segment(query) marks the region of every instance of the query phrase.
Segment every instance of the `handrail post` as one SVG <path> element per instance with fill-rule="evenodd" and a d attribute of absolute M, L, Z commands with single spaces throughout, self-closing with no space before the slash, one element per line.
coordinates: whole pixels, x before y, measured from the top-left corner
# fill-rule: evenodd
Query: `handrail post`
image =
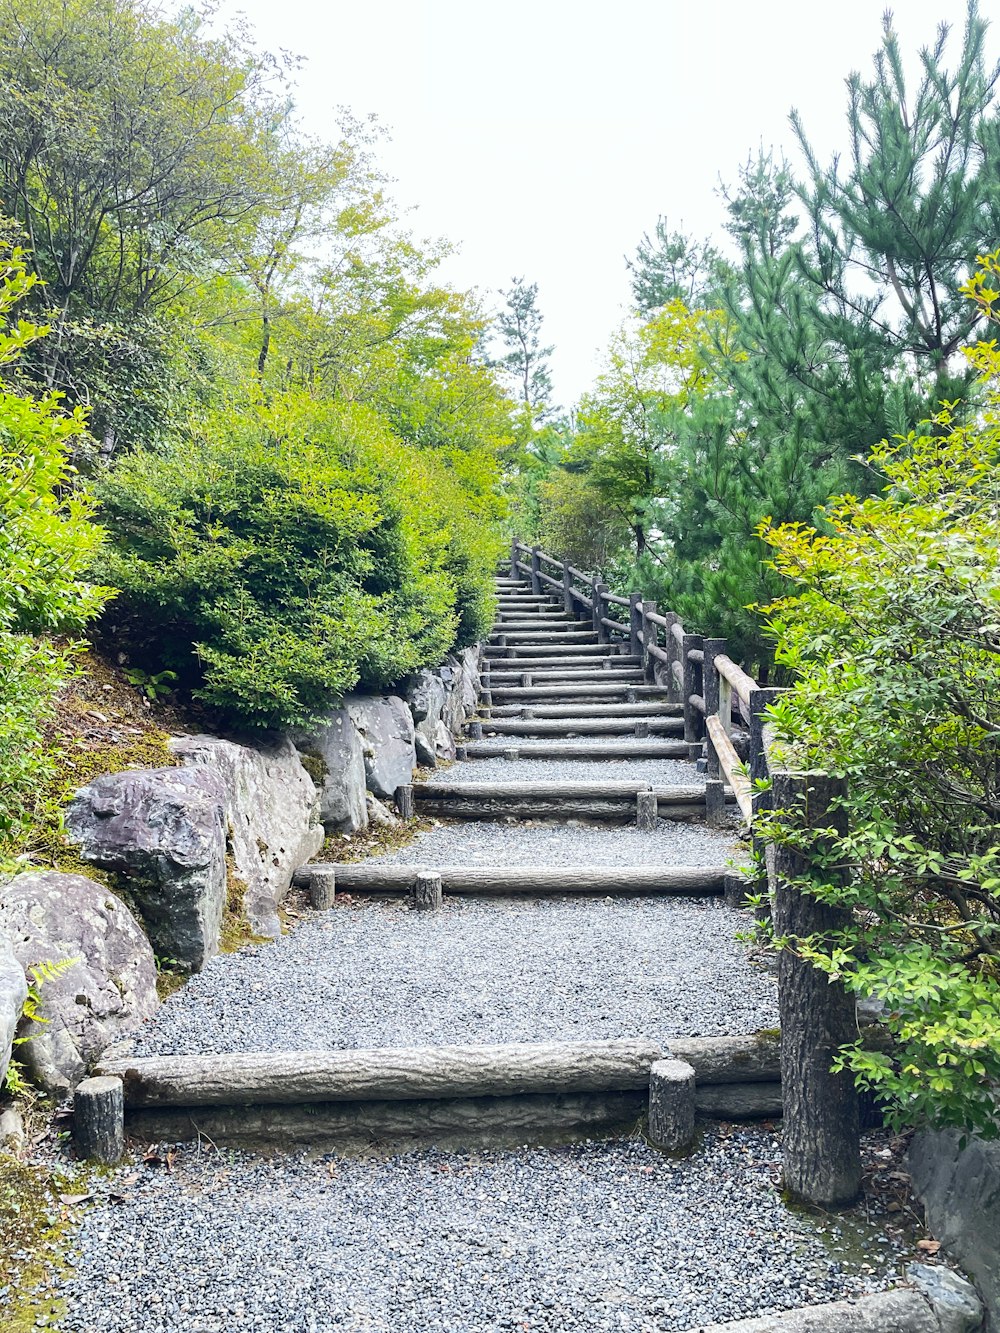
<path fill-rule="evenodd" d="M 520 547 L 519 539 L 515 537 L 512 541 L 511 545 L 510 566 L 510 572 L 512 580 L 517 580 L 521 577 L 518 568 L 518 555 Z"/>
<path fill-rule="evenodd" d="M 655 673 L 656 659 L 649 650 L 650 643 L 656 643 L 658 638 L 657 627 L 650 617 L 655 613 L 657 604 L 655 600 L 643 600 L 642 605 L 643 635 L 643 678 L 646 683 L 655 683 Z"/>
<path fill-rule="evenodd" d="M 697 693 L 698 678 L 697 663 L 691 660 L 690 651 L 702 648 L 702 636 L 693 634 L 684 634 L 681 642 L 682 698 L 684 714 L 684 739 L 688 745 L 689 759 L 695 760 L 699 755 L 701 748 L 700 742 L 703 728 L 701 715 L 691 701 L 691 696 Z"/>
<path fill-rule="evenodd" d="M 602 643 L 609 641 L 610 635 L 603 623 L 604 611 L 604 596 L 607 591 L 607 585 L 602 582 L 595 576 L 592 583 L 593 611 L 593 625 L 598 637 L 598 641 Z"/>
<path fill-rule="evenodd" d="M 726 640 L 721 638 L 706 638 L 703 643 L 703 692 L 706 722 L 710 716 L 720 717 L 727 729 L 726 719 L 722 719 L 720 707 L 723 682 L 715 664 L 716 657 L 724 654 L 726 650 Z M 710 733 L 706 726 L 706 822 L 717 826 L 725 823 L 725 797 L 719 757 Z"/>
<path fill-rule="evenodd" d="M 671 700 L 675 702 L 680 702 L 682 698 L 682 687 L 674 670 L 674 662 L 680 662 L 680 649 L 673 632 L 673 627 L 681 622 L 678 614 L 673 612 L 666 612 L 664 616 L 666 623 L 664 643 L 668 658 L 666 665 L 667 685 Z"/>
<path fill-rule="evenodd" d="M 765 723 L 765 711 L 782 693 L 781 688 L 767 687 L 750 690 L 748 709 L 750 724 L 749 759 L 748 767 L 751 784 L 752 817 L 751 822 L 752 846 L 759 863 L 765 863 L 767 851 L 762 839 L 753 831 L 758 812 L 773 809 L 772 793 L 768 790 L 758 790 L 757 783 L 768 778 L 770 773 L 763 737 L 763 730 Z M 769 886 L 766 876 L 761 873 L 755 887 L 758 892 L 766 892 Z"/>
<path fill-rule="evenodd" d="M 531 550 L 531 584 L 532 592 L 535 596 L 541 593 L 541 582 L 539 577 L 540 567 L 540 547 L 536 545 Z"/>
<path fill-rule="evenodd" d="M 563 563 L 563 598 L 564 610 L 567 615 L 574 615 L 574 606 L 572 584 L 572 577 L 570 571 L 568 561 Z"/>
<path fill-rule="evenodd" d="M 643 626 L 642 597 L 641 592 L 633 591 L 629 597 L 629 606 L 630 618 L 629 622 L 630 640 L 630 654 L 637 657 L 642 651 L 641 635 Z"/>

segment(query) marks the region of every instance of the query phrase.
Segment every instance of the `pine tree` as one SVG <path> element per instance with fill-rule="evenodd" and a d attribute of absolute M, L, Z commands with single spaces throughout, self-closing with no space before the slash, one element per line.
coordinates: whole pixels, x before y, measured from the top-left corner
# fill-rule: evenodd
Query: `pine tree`
<path fill-rule="evenodd" d="M 710 304 L 720 277 L 724 271 L 724 263 L 718 251 L 707 242 L 700 242 L 682 231 L 670 230 L 667 220 L 661 216 L 655 225 L 653 238 L 644 233 L 633 259 L 626 258 L 626 264 L 631 276 L 632 293 L 638 314 L 648 316 L 671 301 L 681 300 L 687 307 Z"/>
<path fill-rule="evenodd" d="M 554 346 L 542 346 L 541 333 L 543 318 L 537 307 L 538 284 L 527 284 L 523 278 L 514 277 L 510 288 L 500 291 L 506 303 L 497 315 L 496 329 L 505 351 L 491 363 L 510 377 L 516 397 L 520 398 L 533 422 L 542 422 L 559 410 L 551 404 L 552 382 L 549 362 Z"/>

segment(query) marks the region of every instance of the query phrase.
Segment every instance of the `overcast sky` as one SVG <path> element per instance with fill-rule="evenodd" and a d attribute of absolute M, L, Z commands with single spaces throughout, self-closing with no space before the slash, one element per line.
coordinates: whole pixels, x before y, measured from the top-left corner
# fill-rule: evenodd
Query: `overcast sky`
<path fill-rule="evenodd" d="M 870 70 L 886 0 L 837 0 L 832 5 L 790 0 L 514 0 L 349 0 L 227 0 L 223 12 L 246 14 L 264 46 L 306 56 L 296 96 L 306 124 L 316 134 L 335 134 L 334 107 L 347 104 L 359 117 L 374 111 L 393 135 L 379 155 L 393 177 L 398 203 L 417 207 L 411 222 L 418 235 L 445 236 L 462 247 L 444 270 L 446 281 L 492 294 L 516 275 L 537 282 L 560 402 L 568 406 L 590 384 L 602 349 L 630 297 L 625 259 L 660 214 L 698 236 L 719 232 L 718 180 L 731 182 L 750 151 L 776 146 L 798 161 L 787 113 L 795 105 L 823 158 L 845 142 L 845 78 L 852 69 Z M 965 7 L 961 0 L 897 0 L 896 26 L 906 50 L 931 42 L 942 17 L 956 25 L 950 46 L 957 49 Z"/>

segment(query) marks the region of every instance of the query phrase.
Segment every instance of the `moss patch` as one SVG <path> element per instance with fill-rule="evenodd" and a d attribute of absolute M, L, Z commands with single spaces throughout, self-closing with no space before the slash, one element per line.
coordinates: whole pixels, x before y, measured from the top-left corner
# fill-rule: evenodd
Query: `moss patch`
<path fill-rule="evenodd" d="M 255 933 L 245 913 L 244 899 L 247 888 L 246 883 L 238 877 L 231 851 L 226 856 L 227 897 L 220 930 L 219 948 L 222 953 L 232 953 L 246 945 L 272 942 L 269 937 Z"/>
<path fill-rule="evenodd" d="M 66 1170 L 25 1163 L 0 1152 L 0 1304 L 4 1311 L 4 1333 L 23 1333 L 50 1324 L 55 1327 L 62 1312 L 62 1303 L 54 1294 L 52 1282 L 64 1265 L 67 1246 L 79 1216 L 74 1206 L 65 1200 L 88 1193 L 85 1170 Z"/>

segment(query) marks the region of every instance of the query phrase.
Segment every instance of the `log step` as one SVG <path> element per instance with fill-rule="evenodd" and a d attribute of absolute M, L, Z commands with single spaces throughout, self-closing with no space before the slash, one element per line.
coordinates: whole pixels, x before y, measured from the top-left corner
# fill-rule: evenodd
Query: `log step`
<path fill-rule="evenodd" d="M 576 699 L 597 702 L 604 699 L 628 702 L 647 698 L 668 699 L 668 691 L 662 687 L 627 683 L 602 685 L 598 683 L 556 684 L 527 687 L 502 687 L 492 691 L 495 702 L 507 702 L 539 700 L 555 701 Z M 628 695 L 634 695 L 636 699 L 630 699 Z"/>
<path fill-rule="evenodd" d="M 612 668 L 640 668 L 641 662 L 637 656 L 613 653 L 598 655 L 574 653 L 570 656 L 536 656 L 532 657 L 496 655 L 488 656 L 484 661 L 482 671 L 484 675 L 501 671 L 531 671 L 558 668 L 582 671 L 595 671 L 602 668 L 605 661 L 611 662 Z"/>
<path fill-rule="evenodd" d="M 544 630 L 567 632 L 572 634 L 583 631 L 592 631 L 592 626 L 586 623 L 577 621 L 569 617 L 560 617 L 543 615 L 539 613 L 529 619 L 512 617 L 507 619 L 500 618 L 495 623 L 492 631 L 493 635 L 513 633 L 532 632 Z"/>
<path fill-rule="evenodd" d="M 446 818 L 483 820 L 507 818 L 526 819 L 560 819 L 577 818 L 630 823 L 637 819 L 637 794 L 650 791 L 649 783 L 634 780 L 622 782 L 455 783 L 449 784 L 431 782 L 414 786 L 416 805 L 422 813 Z M 666 819 L 698 819 L 705 817 L 705 788 L 672 786 L 657 792 L 659 817 Z"/>
<path fill-rule="evenodd" d="M 530 674 L 533 682 L 544 684 L 562 681 L 569 683 L 593 682 L 598 683 L 620 682 L 644 683 L 642 672 L 635 668 L 605 668 L 599 665 L 583 667 L 571 664 L 560 669 L 552 668 L 537 670 L 528 666 L 521 671 L 509 670 L 492 670 L 484 675 L 484 688 L 488 683 L 494 686 L 520 684 L 523 675 Z"/>
<path fill-rule="evenodd" d="M 501 741 L 470 741 L 465 744 L 467 758 L 472 759 L 504 759 L 512 749 L 521 758 L 579 760 L 659 759 L 688 760 L 688 745 L 682 742 L 622 738 L 608 743 L 587 742 L 583 739 L 574 742 L 554 740 L 519 739 L 515 745 Z"/>
<path fill-rule="evenodd" d="M 441 875 L 443 893 L 466 896 L 547 895 L 691 895 L 722 894 L 728 870 L 723 866 L 704 867 L 645 865 L 637 867 L 532 867 L 434 866 L 434 873 Z M 351 893 L 387 893 L 405 895 L 411 892 L 417 875 L 426 871 L 424 866 L 359 864 L 337 865 L 336 869 L 338 890 Z M 302 878 L 308 876 L 311 867 L 304 867 Z"/>
<path fill-rule="evenodd" d="M 569 1043 L 383 1048 L 365 1050 L 158 1056 L 105 1061 L 100 1067 L 101 1074 L 123 1079 L 126 1108 L 285 1104 L 336 1101 L 407 1100 L 645 1088 L 651 1064 L 664 1054 L 657 1043 L 639 1039 Z"/>
<path fill-rule="evenodd" d="M 598 642 L 596 632 L 581 623 L 577 625 L 567 625 L 560 628 L 533 628 L 529 625 L 520 625 L 516 627 L 505 627 L 491 634 L 490 641 L 498 646 L 500 637 L 505 638 L 509 644 L 552 644 L 582 642 Z"/>
<path fill-rule="evenodd" d="M 587 717 L 523 720 L 491 717 L 482 722 L 483 732 L 501 735 L 546 737 L 544 736 L 627 735 L 634 733 L 636 718 L 615 718 Z M 683 719 L 674 717 L 651 717 L 646 719 L 650 734 L 658 735 L 679 735 L 683 733 Z"/>
<path fill-rule="evenodd" d="M 680 717 L 683 711 L 680 704 L 647 700 L 635 703 L 567 704 L 538 704 L 530 706 L 532 717 L 541 719 L 576 718 L 631 718 Z M 508 704 L 494 707 L 488 711 L 491 718 L 506 717 L 519 717 L 527 706 L 518 704 Z"/>
<path fill-rule="evenodd" d="M 495 660 L 505 658 L 508 653 L 519 658 L 553 655 L 557 650 L 555 646 L 542 643 L 535 644 L 527 642 L 516 646 L 516 652 L 513 647 L 506 649 L 496 644 L 487 645 L 485 652 L 486 659 Z M 607 645 L 595 642 L 574 642 L 557 647 L 560 660 L 565 660 L 565 656 L 571 655 L 605 657 L 618 655 Z"/>

